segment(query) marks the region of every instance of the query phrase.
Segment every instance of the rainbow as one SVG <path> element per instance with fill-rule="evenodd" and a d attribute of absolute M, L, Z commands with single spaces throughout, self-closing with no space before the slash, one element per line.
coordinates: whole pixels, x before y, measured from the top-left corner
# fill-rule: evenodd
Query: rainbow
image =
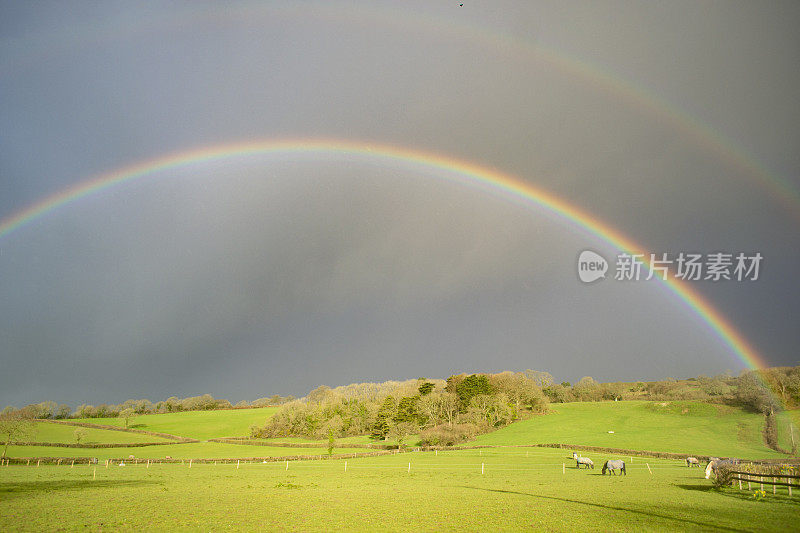
<path fill-rule="evenodd" d="M 761 187 L 796 220 L 800 222 L 800 189 L 788 179 L 771 170 L 751 153 L 718 130 L 644 86 L 624 77 L 606 66 L 577 56 L 560 49 L 499 31 L 466 19 L 423 14 L 418 11 L 374 4 L 360 5 L 355 11 L 325 2 L 306 2 L 302 4 L 268 5 L 262 2 L 245 2 L 234 5 L 181 9 L 176 13 L 155 19 L 148 19 L 147 24 L 131 24 L 128 19 L 121 19 L 113 24 L 99 28 L 87 22 L 82 26 L 71 26 L 68 32 L 49 36 L 43 43 L 24 41 L 13 43 L 19 50 L 15 55 L 16 61 L 0 67 L 7 74 L 19 64 L 45 58 L 66 48 L 89 49 L 110 41 L 143 37 L 154 32 L 174 32 L 193 27 L 203 27 L 223 23 L 248 23 L 265 18 L 282 17 L 288 22 L 313 18 L 334 25 L 389 27 L 403 34 L 423 31 L 431 35 L 441 35 L 467 43 L 477 43 L 501 53 L 520 54 L 606 93 L 678 132 L 692 142 L 736 170 Z"/>
<path fill-rule="evenodd" d="M 627 253 L 644 253 L 644 249 L 632 240 L 601 220 L 544 190 L 497 170 L 442 155 L 389 145 L 337 140 L 270 140 L 220 145 L 175 153 L 122 168 L 85 181 L 45 199 L 5 219 L 0 222 L 0 238 L 61 206 L 121 184 L 163 171 L 198 164 L 223 161 L 250 155 L 282 154 L 307 156 L 313 154 L 332 156 L 341 155 L 369 158 L 398 163 L 414 163 L 431 169 L 444 171 L 449 176 L 456 176 L 458 182 L 510 197 L 527 205 L 539 207 L 565 221 L 585 230 L 616 248 Z M 717 337 L 750 369 L 759 369 L 767 366 L 764 359 L 733 326 L 726 318 L 687 283 L 673 278 L 662 280 L 655 276 L 697 316 L 708 325 Z"/>

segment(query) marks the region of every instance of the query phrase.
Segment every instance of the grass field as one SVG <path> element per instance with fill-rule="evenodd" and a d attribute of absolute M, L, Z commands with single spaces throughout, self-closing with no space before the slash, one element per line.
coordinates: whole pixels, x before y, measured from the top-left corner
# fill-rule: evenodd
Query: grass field
<path fill-rule="evenodd" d="M 263 425 L 277 411 L 278 407 L 264 407 L 266 408 L 225 410 L 217 411 L 194 411 L 175 413 L 140 415 L 133 418 L 130 423 L 131 428 L 165 433 L 202 440 L 221 437 L 247 436 L 250 432 L 250 426 L 254 424 Z M 124 427 L 124 420 L 117 418 L 93 418 L 75 420 L 81 422 Z"/>
<path fill-rule="evenodd" d="M 479 436 L 472 443 L 484 444 L 514 445 L 544 443 L 561 443 L 668 452 L 731 456 L 753 459 L 785 456 L 766 447 L 763 442 L 762 432 L 764 421 L 763 416 L 734 408 L 695 402 L 662 402 L 627 401 L 583 403 L 553 404 L 551 414 L 539 416 L 512 424 L 495 432 Z"/>
<path fill-rule="evenodd" d="M 600 463 L 595 470 L 576 470 L 564 450 L 505 448 L 501 450 L 423 452 L 359 459 L 342 460 L 291 462 L 288 471 L 283 463 L 235 465 L 163 465 L 96 468 L 96 479 L 92 478 L 95 467 L 15 466 L 0 468 L 0 529 L 37 531 L 58 529 L 121 530 L 335 530 L 506 530 L 539 529 L 566 531 L 716 530 L 787 531 L 796 529 L 800 508 L 800 494 L 789 499 L 784 489 L 757 502 L 750 491 L 714 490 L 699 469 L 686 469 L 678 461 L 648 460 L 652 475 L 643 460 L 635 458 L 625 477 L 600 476 L 602 454 L 586 454 Z"/>
<path fill-rule="evenodd" d="M 339 438 L 335 441 L 341 445 L 352 444 L 391 445 L 397 445 L 396 439 L 390 438 L 383 440 L 375 440 L 366 435 L 352 436 Z M 274 442 L 275 443 L 292 443 L 296 444 L 311 443 L 327 443 L 327 439 L 320 440 L 302 437 L 275 437 L 277 438 L 256 439 L 266 443 Z M 405 445 L 413 446 L 417 444 L 419 437 L 416 435 L 410 435 L 403 440 Z"/>
<path fill-rule="evenodd" d="M 130 455 L 140 458 L 149 459 L 165 458 L 167 456 L 178 459 L 211 458 L 274 457 L 303 455 L 327 455 L 327 449 L 318 447 L 299 448 L 293 447 L 279 447 L 227 444 L 211 442 L 192 443 L 123 448 L 65 448 L 37 446 L 8 446 L 7 457 L 95 457 L 103 460 L 109 458 L 126 458 Z M 363 453 L 371 451 L 363 448 L 356 448 L 336 447 L 334 453 Z"/>
<path fill-rule="evenodd" d="M 171 442 L 167 439 L 154 436 L 135 433 L 82 427 L 81 431 L 85 432 L 85 437 L 81 439 L 81 444 L 128 443 L 155 442 Z M 37 422 L 35 432 L 30 440 L 37 442 L 70 443 L 75 443 L 75 431 L 79 427 L 68 425 L 45 422 Z"/>
<path fill-rule="evenodd" d="M 792 450 L 792 436 L 797 447 L 800 448 L 800 431 L 797 430 L 800 428 L 800 408 L 794 410 L 781 412 L 777 414 L 776 419 L 778 434 L 778 443 L 780 447 L 788 451 Z"/>

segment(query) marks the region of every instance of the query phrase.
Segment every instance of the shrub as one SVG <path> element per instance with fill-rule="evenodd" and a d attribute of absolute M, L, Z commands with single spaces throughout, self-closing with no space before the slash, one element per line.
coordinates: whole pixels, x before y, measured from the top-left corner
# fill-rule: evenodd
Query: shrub
<path fill-rule="evenodd" d="M 731 486 L 734 480 L 734 475 L 730 466 L 726 465 L 719 465 L 716 470 L 716 475 L 714 478 L 713 484 L 715 488 L 719 488 Z"/>
<path fill-rule="evenodd" d="M 441 424 L 424 430 L 420 432 L 420 444 L 424 446 L 452 446 L 466 441 L 471 439 L 478 434 L 479 430 L 477 426 L 473 424 L 456 424 L 451 426 L 446 424 Z"/>

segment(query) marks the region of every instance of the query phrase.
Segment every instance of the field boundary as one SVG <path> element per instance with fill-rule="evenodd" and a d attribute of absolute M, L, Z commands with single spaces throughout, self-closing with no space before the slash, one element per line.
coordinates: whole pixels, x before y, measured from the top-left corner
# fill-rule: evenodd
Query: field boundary
<path fill-rule="evenodd" d="M 218 438 L 207 439 L 210 442 L 215 442 L 229 444 L 248 445 L 278 447 L 301 448 L 328 448 L 328 443 L 319 442 L 305 443 L 273 442 L 265 442 L 261 440 L 244 437 L 222 437 Z M 344 442 L 337 443 L 335 447 L 359 448 L 371 449 L 394 450 L 398 449 L 398 445 L 394 444 L 379 444 L 349 443 Z"/>
<path fill-rule="evenodd" d="M 167 459 L 163 458 L 112 458 L 107 460 L 109 464 L 144 464 L 148 463 L 157 464 L 182 464 L 190 462 L 201 464 L 223 463 L 274 462 L 349 459 L 367 457 L 373 457 L 396 454 L 396 451 L 383 450 L 371 452 L 357 452 L 344 454 L 322 455 L 305 455 L 258 457 L 216 458 Z M 89 457 L 8 457 L 4 460 L 10 464 L 25 465 L 29 466 L 35 463 L 49 465 L 94 464 L 103 466 L 107 461 L 99 461 Z"/>
<path fill-rule="evenodd" d="M 64 420 L 38 419 L 36 420 L 38 421 L 87 428 L 108 430 L 125 432 L 142 434 L 160 437 L 175 441 L 184 442 L 202 442 L 199 440 L 171 434 L 130 428 L 124 428 L 117 426 L 79 422 Z"/>
<path fill-rule="evenodd" d="M 654 458 L 684 460 L 690 456 L 706 462 L 715 456 L 700 454 L 640 450 L 560 443 L 538 443 L 536 444 L 499 445 L 466 445 L 444 446 L 406 446 L 400 449 L 407 451 L 412 450 L 428 451 L 441 450 L 456 450 L 504 448 L 524 448 L 539 447 L 610 453 L 629 456 L 650 457 Z M 262 446 L 307 448 L 312 447 L 327 448 L 328 444 L 323 442 L 309 443 L 265 442 L 247 437 L 222 437 L 208 440 L 212 442 L 254 445 Z M 386 445 L 378 444 L 342 443 L 340 447 L 394 450 L 399 448 L 397 444 Z M 798 458 L 787 457 L 783 458 L 752 460 L 747 461 L 754 463 L 773 463 L 800 462 Z"/>
<path fill-rule="evenodd" d="M 143 447 L 154 446 L 170 446 L 180 444 L 189 444 L 189 441 L 168 441 L 150 442 L 128 443 L 69 443 L 47 442 L 26 442 L 12 441 L 7 444 L 14 446 L 30 446 L 53 447 L 91 449 L 114 448 Z"/>
<path fill-rule="evenodd" d="M 663 452 L 594 446 L 558 443 L 538 443 L 537 444 L 497 445 L 440 446 L 416 447 L 422 451 L 433 450 L 455 450 L 478 449 L 539 447 L 610 453 L 627 456 L 653 457 L 651 458 L 684 460 L 691 455 L 702 461 L 707 461 L 713 456 L 702 454 Z M 800 462 L 800 458 L 790 458 L 751 460 L 745 460 L 751 463 L 777 463 Z"/>

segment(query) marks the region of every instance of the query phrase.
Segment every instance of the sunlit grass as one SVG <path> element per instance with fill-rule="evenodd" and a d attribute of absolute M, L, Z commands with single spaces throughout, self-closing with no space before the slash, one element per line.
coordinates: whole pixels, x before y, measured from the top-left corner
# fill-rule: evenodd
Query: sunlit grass
<path fill-rule="evenodd" d="M 37 422 L 35 432 L 29 441 L 40 442 L 67 443 L 76 443 L 75 431 L 79 430 L 85 435 L 80 439 L 80 443 L 85 444 L 128 443 L 155 442 L 169 442 L 169 440 L 159 437 L 137 433 L 89 428 L 46 422 Z"/>
<path fill-rule="evenodd" d="M 264 408 L 223 410 L 215 411 L 194 411 L 174 413 L 138 415 L 131 419 L 130 424 L 132 428 L 165 433 L 202 440 L 221 437 L 245 436 L 249 435 L 251 426 L 255 424 L 261 426 L 277 411 L 278 407 L 266 407 Z M 89 418 L 76 421 L 124 427 L 125 423 L 124 419 L 116 418 Z"/>
<path fill-rule="evenodd" d="M 762 433 L 764 416 L 735 408 L 688 401 L 665 402 L 626 401 L 553 404 L 551 414 L 533 417 L 475 439 L 473 444 L 508 444 L 512 445 L 546 443 L 577 444 L 628 449 L 743 457 L 752 459 L 783 456 L 764 445 Z"/>
<path fill-rule="evenodd" d="M 633 459 L 626 476 L 602 476 L 599 469 L 606 455 L 594 454 L 596 470 L 576 470 L 564 450 L 507 448 L 503 449 L 411 453 L 359 459 L 342 460 L 295 462 L 260 464 L 212 464 L 109 467 L 3 467 L 0 471 L 0 528 L 4 530 L 99 529 L 143 529 L 348 530 L 504 530 L 541 529 L 571 531 L 724 529 L 774 531 L 795 529 L 800 500 L 788 498 L 785 490 L 775 497 L 768 491 L 764 501 L 755 501 L 750 492 L 731 489 L 716 492 L 698 469 L 688 469 L 677 461 Z"/>

